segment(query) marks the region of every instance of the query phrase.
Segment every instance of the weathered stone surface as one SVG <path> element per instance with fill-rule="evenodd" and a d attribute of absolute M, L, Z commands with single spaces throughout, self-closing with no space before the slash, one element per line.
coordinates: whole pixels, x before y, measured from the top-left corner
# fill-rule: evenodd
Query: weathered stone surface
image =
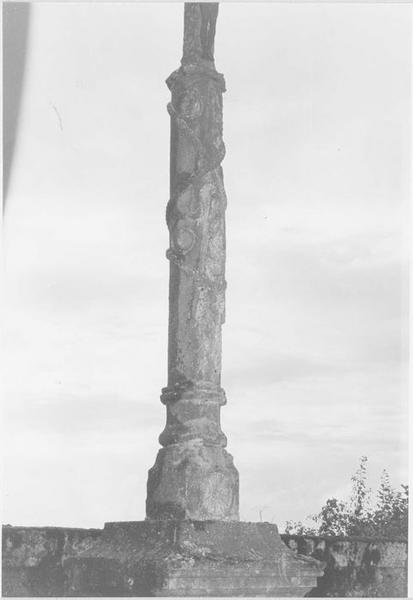
<path fill-rule="evenodd" d="M 348 538 L 282 535 L 283 542 L 292 548 L 286 560 L 277 562 L 282 553 L 277 542 L 278 535 L 274 526 L 263 523 L 219 523 L 201 522 L 189 523 L 165 520 L 161 523 L 146 522 L 107 524 L 104 530 L 91 530 L 56 528 L 3 527 L 3 557 L 2 590 L 5 597 L 60 597 L 65 595 L 98 596 L 133 596 L 146 590 L 162 590 L 166 577 L 170 577 L 169 588 L 179 590 L 183 597 L 195 580 L 200 590 L 210 575 L 215 581 L 209 587 L 224 582 L 227 587 L 229 577 L 233 582 L 232 594 L 242 596 L 255 594 L 254 590 L 268 588 L 262 595 L 279 596 L 288 595 L 288 591 L 280 587 L 274 592 L 276 574 L 286 566 L 286 574 L 293 563 L 289 563 L 293 553 L 317 559 L 326 564 L 325 574 L 318 577 L 317 586 L 313 575 L 311 597 L 407 597 L 407 541 L 367 538 Z M 294 590 L 297 595 L 304 595 L 304 586 Z M 301 570 L 302 586 L 305 573 Z"/>
<path fill-rule="evenodd" d="M 238 474 L 233 465 L 233 457 L 220 447 L 212 446 L 206 446 L 196 440 L 182 444 L 178 444 L 169 446 L 160 450 L 155 465 L 149 472 L 148 488 L 152 492 L 148 495 L 147 504 L 147 515 L 151 518 L 165 517 L 174 518 L 187 518 L 195 520 L 211 519 L 222 520 L 237 520 L 238 516 L 238 486 Z"/>
<path fill-rule="evenodd" d="M 152 518 L 217 519 L 238 520 L 238 473 L 229 454 L 225 451 L 226 439 L 220 427 L 220 408 L 226 401 L 221 385 L 221 328 L 224 321 L 225 305 L 225 215 L 226 201 L 221 164 L 225 151 L 222 135 L 222 94 L 225 89 L 224 77 L 215 70 L 213 53 L 215 29 L 218 7 L 216 3 L 185 3 L 184 47 L 181 67 L 166 80 L 172 95 L 168 109 L 171 119 L 170 197 L 166 215 L 170 236 L 170 247 L 167 252 L 170 266 L 168 370 L 168 386 L 163 390 L 161 398 L 167 409 L 166 426 L 159 439 L 164 449 L 159 452 L 154 467 L 148 472 L 147 515 Z"/>
<path fill-rule="evenodd" d="M 325 565 L 324 575 L 318 579 L 317 587 L 310 592 L 310 597 L 407 597 L 407 541 L 402 539 L 394 540 L 383 538 L 342 538 L 331 536 L 303 536 L 281 535 L 282 539 L 294 552 L 321 560 Z"/>
<path fill-rule="evenodd" d="M 264 523 L 180 522 L 172 534 L 175 541 L 173 552 L 178 552 L 178 560 L 169 570 L 161 588 L 157 590 L 157 595 L 180 596 L 276 596 L 302 596 L 314 586 L 316 572 L 321 573 L 319 563 L 296 560 L 286 549 L 280 540 L 276 526 Z"/>
<path fill-rule="evenodd" d="M 65 596 L 246 596 L 302 596 L 314 586 L 316 573 L 321 574 L 320 563 L 313 559 L 297 559 L 280 540 L 276 526 L 265 523 L 228 523 L 205 521 L 160 520 L 140 522 L 107 524 L 101 536 L 90 546 L 79 551 L 76 557 L 70 556 L 61 560 L 65 576 Z"/>
<path fill-rule="evenodd" d="M 40 528 L 14 527 L 4 526 L 2 533 L 2 595 L 23 597 L 30 596 L 48 597 L 53 596 L 63 596 L 65 592 L 65 575 L 62 565 L 62 557 L 76 556 L 76 553 L 90 547 L 103 531 L 96 529 L 75 529 L 51 527 Z"/>

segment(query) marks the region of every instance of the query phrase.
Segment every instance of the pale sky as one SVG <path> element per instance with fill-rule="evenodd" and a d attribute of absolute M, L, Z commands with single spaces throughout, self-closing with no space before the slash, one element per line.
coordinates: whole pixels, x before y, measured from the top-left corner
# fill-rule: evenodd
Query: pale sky
<path fill-rule="evenodd" d="M 286 519 L 302 519 L 320 509 L 327 496 L 346 494 L 360 456 L 368 455 L 373 486 L 385 467 L 396 485 L 407 481 L 407 211 L 409 174 L 410 6 L 393 4 L 315 4 L 223 3 L 220 8 L 215 49 L 217 69 L 225 74 L 228 89 L 224 97 L 224 138 L 228 152 L 223 164 L 227 196 L 227 306 L 223 337 L 223 383 L 229 403 L 222 410 L 223 429 L 240 475 L 240 513 L 243 520 L 271 520 L 283 528 Z M 105 521 L 144 519 L 147 471 L 154 463 L 166 415 L 158 396 L 166 381 L 168 297 L 168 234 L 164 216 L 169 190 L 169 92 L 163 80 L 180 64 L 182 40 L 183 4 L 46 3 L 33 5 L 18 137 L 3 230 L 5 262 L 5 422 L 3 522 L 18 525 L 103 526 Z"/>

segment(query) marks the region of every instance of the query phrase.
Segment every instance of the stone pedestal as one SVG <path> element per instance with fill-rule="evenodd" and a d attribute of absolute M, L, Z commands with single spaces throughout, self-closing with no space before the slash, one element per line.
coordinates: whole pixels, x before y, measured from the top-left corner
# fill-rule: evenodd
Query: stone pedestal
<path fill-rule="evenodd" d="M 148 484 L 148 496 L 146 504 L 146 510 L 148 517 L 152 519 L 169 517 L 169 518 L 202 520 L 206 519 L 229 520 L 238 520 L 238 473 L 233 464 L 233 457 L 222 448 L 213 446 L 206 446 L 197 440 L 165 447 L 159 451 L 154 467 L 149 471 Z"/>
<path fill-rule="evenodd" d="M 76 557 L 67 557 L 63 564 L 66 577 L 65 596 L 165 596 L 169 597 L 264 596 L 274 597 L 303 596 L 317 585 L 316 578 L 322 575 L 321 564 L 314 559 L 296 557 L 281 540 L 276 526 L 268 523 L 219 522 L 215 521 L 150 520 L 142 522 L 116 523 L 106 523 L 102 536 L 83 550 L 76 552 Z"/>

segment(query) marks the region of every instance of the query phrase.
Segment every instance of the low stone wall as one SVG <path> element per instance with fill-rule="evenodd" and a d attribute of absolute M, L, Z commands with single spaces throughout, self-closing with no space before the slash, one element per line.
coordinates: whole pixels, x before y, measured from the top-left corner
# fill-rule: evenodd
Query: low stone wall
<path fill-rule="evenodd" d="M 326 565 L 324 575 L 318 579 L 318 585 L 308 595 L 312 597 L 407 597 L 407 542 L 402 540 L 394 540 L 371 538 L 348 538 L 283 535 L 281 537 L 288 547 L 298 554 L 323 561 Z M 4 526 L 2 540 L 3 551 L 2 596 L 23 596 L 59 597 L 67 595 L 65 572 L 62 565 L 69 559 L 88 549 L 103 534 L 101 529 L 78 529 L 47 527 L 40 528 Z"/>
<path fill-rule="evenodd" d="M 301 536 L 284 534 L 280 536 L 289 548 L 298 554 L 313 557 L 325 563 L 324 576 L 319 578 L 317 588 L 313 589 L 308 596 L 313 597 L 407 597 L 407 541 L 400 539 L 315 536 Z"/>
<path fill-rule="evenodd" d="M 64 560 L 76 555 L 81 550 L 86 548 L 98 537 L 103 533 L 101 529 L 76 529 L 52 527 L 21 527 L 3 526 L 2 537 L 2 596 L 25 597 L 29 596 L 46 597 L 54 596 L 61 597 L 65 595 L 65 573 L 63 567 Z"/>

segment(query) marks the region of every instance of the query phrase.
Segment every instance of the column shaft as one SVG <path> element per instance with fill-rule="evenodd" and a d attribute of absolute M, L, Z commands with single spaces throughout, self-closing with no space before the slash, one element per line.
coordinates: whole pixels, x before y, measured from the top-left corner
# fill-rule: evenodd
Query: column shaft
<path fill-rule="evenodd" d="M 221 387 L 221 328 L 224 321 L 225 305 L 225 215 L 226 201 L 221 164 L 225 151 L 222 135 L 222 94 L 225 90 L 224 78 L 215 68 L 213 53 L 215 24 L 218 8 L 216 3 L 185 3 L 184 49 L 181 67 L 166 80 L 172 96 L 168 109 L 171 119 L 170 199 L 167 208 L 167 223 L 170 235 L 170 246 L 167 252 L 170 265 L 168 369 L 168 386 L 163 389 L 161 399 L 167 409 L 167 422 L 159 441 L 164 447 L 159 453 L 155 465 L 148 475 L 147 517 L 170 516 L 198 519 L 238 519 L 238 475 L 230 455 L 224 449 L 227 440 L 220 427 L 220 408 L 225 402 L 225 394 Z"/>

